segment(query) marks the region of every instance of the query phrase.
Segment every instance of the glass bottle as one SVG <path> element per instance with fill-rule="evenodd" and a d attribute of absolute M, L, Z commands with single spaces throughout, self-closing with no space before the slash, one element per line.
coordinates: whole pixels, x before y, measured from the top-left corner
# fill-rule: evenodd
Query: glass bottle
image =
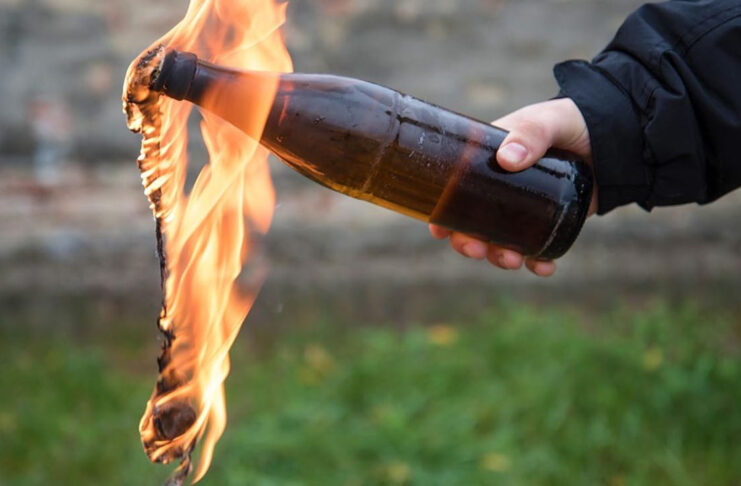
<path fill-rule="evenodd" d="M 552 150 L 532 167 L 519 172 L 506 172 L 496 163 L 496 151 L 508 133 L 499 128 L 372 83 L 350 78 L 319 74 L 284 74 L 236 70 L 203 62 L 191 53 L 169 51 L 152 82 L 151 88 L 175 99 L 186 99 L 230 122 L 257 140 L 292 168 L 318 183 L 352 197 L 362 199 L 421 220 L 464 232 L 534 257 L 548 259 L 562 256 L 574 242 L 585 220 L 592 193 L 592 175 L 589 166 L 567 153 Z M 261 108 L 267 113 L 267 122 L 257 127 L 253 110 Z"/>

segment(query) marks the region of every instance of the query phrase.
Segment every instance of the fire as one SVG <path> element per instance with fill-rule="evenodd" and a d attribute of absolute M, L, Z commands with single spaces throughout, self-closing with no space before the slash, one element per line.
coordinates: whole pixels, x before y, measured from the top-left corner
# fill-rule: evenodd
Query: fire
<path fill-rule="evenodd" d="M 267 165 L 267 151 L 230 124 L 204 111 L 201 130 L 210 161 L 204 166 L 190 192 L 186 195 L 187 151 L 187 122 L 192 105 L 163 98 L 148 89 L 150 78 L 155 74 L 166 48 L 188 51 L 215 63 L 252 70 L 286 72 L 293 69 L 280 32 L 288 5 L 272 0 L 191 0 L 185 18 L 130 65 L 124 89 L 124 103 L 130 129 L 143 134 L 142 151 L 139 162 L 143 183 L 155 217 L 163 285 L 163 303 L 158 325 L 163 335 L 163 349 L 158 361 L 160 374 L 140 424 L 142 443 L 151 460 L 158 462 L 182 461 L 171 482 L 179 485 L 191 471 L 191 454 L 200 440 L 203 446 L 193 482 L 202 478 L 210 464 L 214 447 L 227 425 L 223 383 L 230 369 L 228 352 L 254 300 L 263 271 L 245 279 L 243 269 L 254 253 L 255 233 L 267 232 L 274 209 L 274 193 Z M 262 106 L 244 107 L 256 126 L 264 125 L 270 100 Z"/>

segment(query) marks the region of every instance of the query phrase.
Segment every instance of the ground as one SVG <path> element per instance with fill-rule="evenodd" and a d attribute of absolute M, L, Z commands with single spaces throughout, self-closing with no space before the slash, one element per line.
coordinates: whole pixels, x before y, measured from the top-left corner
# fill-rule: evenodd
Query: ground
<path fill-rule="evenodd" d="M 234 346 L 232 374 L 227 381 L 229 424 L 202 485 L 442 485 L 730 485 L 741 479 L 741 450 L 737 443 L 741 422 L 737 409 L 741 387 L 738 315 L 694 304 L 663 301 L 637 309 L 615 308 L 595 314 L 573 307 L 552 305 L 536 311 L 520 302 L 499 302 L 468 322 L 450 321 L 423 328 L 409 322 L 405 331 L 376 326 L 357 327 L 321 318 L 283 332 L 249 329 Z M 124 310 L 112 316 L 94 311 L 75 323 L 76 337 L 62 327 L 48 331 L 46 340 L 8 322 L 28 322 L 29 315 L 5 313 L 0 320 L 0 351 L 5 363 L 0 385 L 8 394 L 0 403 L 0 484 L 22 486 L 40 485 L 159 484 L 169 468 L 149 464 L 139 444 L 136 423 L 153 383 L 154 346 Z M 94 317 L 102 318 L 112 326 L 103 336 Z"/>

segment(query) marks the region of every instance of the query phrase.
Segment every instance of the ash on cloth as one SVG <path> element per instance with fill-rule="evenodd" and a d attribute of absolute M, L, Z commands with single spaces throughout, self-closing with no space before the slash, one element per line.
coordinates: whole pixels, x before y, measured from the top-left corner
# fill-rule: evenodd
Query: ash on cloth
<path fill-rule="evenodd" d="M 213 62 L 244 69 L 286 72 L 292 69 L 280 29 L 285 21 L 286 4 L 268 0 L 192 0 L 183 20 L 138 57 L 129 67 L 124 86 L 124 108 L 129 129 L 142 134 L 142 148 L 138 164 L 154 217 L 162 283 L 162 307 L 157 323 L 162 335 L 162 349 L 158 361 L 159 375 L 139 427 L 144 448 L 151 461 L 166 463 L 181 461 L 168 484 L 182 484 L 193 468 L 191 455 L 200 442 L 200 458 L 193 479 L 197 482 L 208 470 L 215 445 L 227 425 L 223 383 L 229 371 L 229 351 L 258 291 L 264 271 L 254 264 L 258 234 L 268 231 L 274 208 L 274 192 L 267 165 L 267 150 L 216 116 L 201 112 L 201 133 L 210 157 L 190 191 L 186 193 L 188 121 L 192 105 L 163 98 L 149 88 L 167 49 L 185 49 Z M 245 109 L 258 124 L 264 124 L 271 99 Z"/>

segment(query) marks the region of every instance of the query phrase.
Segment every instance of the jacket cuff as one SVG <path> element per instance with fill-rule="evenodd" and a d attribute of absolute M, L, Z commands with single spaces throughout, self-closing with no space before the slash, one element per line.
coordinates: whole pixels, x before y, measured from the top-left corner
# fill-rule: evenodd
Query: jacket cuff
<path fill-rule="evenodd" d="M 640 119 L 629 97 L 599 69 L 584 61 L 566 61 L 555 66 L 554 73 L 560 88 L 560 96 L 572 99 L 583 115 L 589 132 L 595 176 L 598 194 L 598 214 L 604 214 L 619 206 L 635 202 L 645 207 L 650 193 L 650 175 L 643 160 L 643 139 Z"/>

